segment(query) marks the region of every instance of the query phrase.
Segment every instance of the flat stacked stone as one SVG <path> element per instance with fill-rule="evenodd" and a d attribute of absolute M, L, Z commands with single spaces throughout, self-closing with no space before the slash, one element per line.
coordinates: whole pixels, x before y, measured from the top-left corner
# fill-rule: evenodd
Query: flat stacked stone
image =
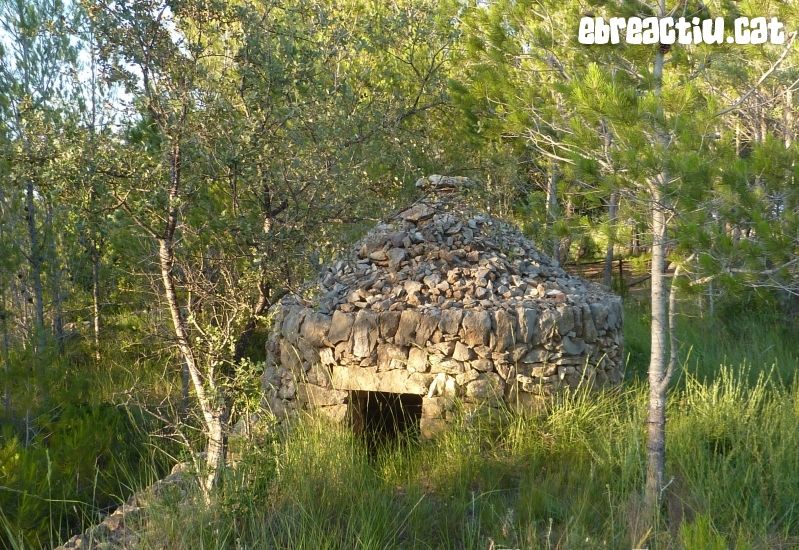
<path fill-rule="evenodd" d="M 422 432 L 432 433 L 450 418 L 453 402 L 497 404 L 503 400 L 512 407 L 535 408 L 560 389 L 588 383 L 594 388 L 621 382 L 623 375 L 622 340 L 622 310 L 620 298 L 600 286 L 570 275 L 557 266 L 515 228 L 465 205 L 458 191 L 471 183 L 465 178 L 431 176 L 416 183 L 427 193 L 422 199 L 374 228 L 346 255 L 330 267 L 302 294 L 283 298 L 267 348 L 269 361 L 263 378 L 266 402 L 279 417 L 299 408 L 317 408 L 337 419 L 346 418 L 349 390 L 413 393 L 423 396 Z"/>

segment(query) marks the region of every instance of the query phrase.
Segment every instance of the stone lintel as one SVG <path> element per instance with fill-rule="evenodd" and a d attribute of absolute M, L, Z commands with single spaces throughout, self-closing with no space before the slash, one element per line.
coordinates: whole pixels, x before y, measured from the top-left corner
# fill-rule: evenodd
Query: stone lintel
<path fill-rule="evenodd" d="M 406 370 L 394 370 L 377 373 L 376 369 L 361 368 L 357 367 L 353 368 L 338 366 L 334 366 L 332 370 L 332 381 L 333 387 L 339 390 L 385 392 L 390 393 L 423 395 L 427 394 L 429 386 L 435 376 L 427 373 L 412 373 Z"/>

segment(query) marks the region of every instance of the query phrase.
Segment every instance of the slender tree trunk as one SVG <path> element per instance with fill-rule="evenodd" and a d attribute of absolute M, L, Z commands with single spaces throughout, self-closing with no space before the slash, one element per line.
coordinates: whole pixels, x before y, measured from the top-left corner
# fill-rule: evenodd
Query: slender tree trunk
<path fill-rule="evenodd" d="M 565 264 L 568 260 L 571 247 L 573 240 L 571 233 L 569 233 L 562 239 L 556 239 L 558 252 L 557 255 L 557 260 L 558 264 Z M 565 211 L 563 215 L 566 220 L 571 220 L 574 215 L 574 206 L 570 196 L 566 198 Z"/>
<path fill-rule="evenodd" d="M 180 147 L 175 143 L 170 153 L 171 169 L 167 221 L 163 237 L 158 239 L 159 251 L 159 262 L 165 298 L 172 318 L 177 345 L 190 378 L 204 419 L 206 435 L 208 439 L 206 450 L 206 476 L 203 487 L 205 497 L 207 501 L 211 490 L 217 483 L 225 463 L 226 453 L 226 439 L 225 435 L 228 413 L 225 402 L 215 385 L 212 377 L 205 380 L 190 342 L 186 322 L 182 315 L 175 286 L 173 270 L 174 260 L 174 236 L 178 221 L 178 208 L 180 180 Z"/>
<path fill-rule="evenodd" d="M 96 151 L 97 105 L 97 70 L 95 41 L 93 25 L 89 17 L 90 30 L 89 35 L 90 66 L 91 84 L 90 141 L 89 162 L 90 179 L 89 198 L 89 214 L 96 223 L 99 218 L 96 209 L 97 188 L 95 155 Z M 99 235 L 98 227 L 93 227 L 88 241 L 90 248 L 90 256 L 92 268 L 93 332 L 95 362 L 99 363 L 101 359 L 100 337 L 101 333 L 101 290 L 100 265 L 102 254 L 102 239 Z"/>
<path fill-rule="evenodd" d="M 93 240 L 91 244 L 92 282 L 93 316 L 93 335 L 95 360 L 99 363 L 101 359 L 100 337 L 101 329 L 101 320 L 100 301 L 101 297 L 100 278 L 100 256 L 99 243 Z"/>
<path fill-rule="evenodd" d="M 10 381 L 10 338 L 8 328 L 8 319 L 9 311 L 6 305 L 5 289 L 2 294 L 2 310 L 0 310 L 0 322 L 2 322 L 2 331 L 3 351 L 2 355 L 3 361 L 4 380 L 3 385 L 3 406 L 5 417 L 10 420 L 11 406 L 11 398 L 9 385 Z"/>
<path fill-rule="evenodd" d="M 32 181 L 28 181 L 26 187 L 26 217 L 29 241 L 29 261 L 33 286 L 34 302 L 34 327 L 36 339 L 37 352 L 41 353 L 44 349 L 46 341 L 44 315 L 42 275 L 42 261 L 38 230 L 36 223 L 35 191 Z"/>
<path fill-rule="evenodd" d="M 62 280 L 62 272 L 57 249 L 57 240 L 53 223 L 53 214 L 52 205 L 48 201 L 45 220 L 45 226 L 50 237 L 48 241 L 48 253 L 50 265 L 50 289 L 53 300 L 53 331 L 60 351 L 63 352 L 64 337 L 63 326 L 63 294 L 61 282 Z"/>
<path fill-rule="evenodd" d="M 652 224 L 653 234 L 651 256 L 651 349 L 648 375 L 650 388 L 649 395 L 647 443 L 647 471 L 645 491 L 645 504 L 648 517 L 654 518 L 659 508 L 664 487 L 666 448 L 666 399 L 669 379 L 666 369 L 668 360 L 667 337 L 668 333 L 667 300 L 664 272 L 666 256 L 667 234 L 667 214 L 664 189 L 669 181 L 669 175 L 665 168 L 665 159 L 661 159 L 663 167 L 661 173 L 650 181 L 650 189 L 652 204 Z M 653 74 L 655 96 L 660 102 L 664 64 L 664 51 L 660 48 L 656 52 Z M 659 104 L 656 125 L 658 145 L 663 148 L 664 154 L 668 145 L 668 136 L 664 127 L 664 112 Z M 661 18 L 666 16 L 665 0 L 659 0 Z"/>
<path fill-rule="evenodd" d="M 666 215 L 661 204 L 663 198 L 659 188 L 659 183 L 654 183 L 652 193 L 653 197 L 652 216 L 653 230 L 651 280 L 651 348 L 649 371 L 649 399 L 648 422 L 646 500 L 648 511 L 653 512 L 658 508 L 663 485 L 665 465 L 666 386 L 663 382 L 668 358 L 667 335 L 668 326 L 666 301 L 667 297 L 664 278 L 666 234 Z"/>
<path fill-rule="evenodd" d="M 165 297 L 171 316 L 178 347 L 194 387 L 206 427 L 208 440 L 206 460 L 207 474 L 204 487 L 206 495 L 217 482 L 225 461 L 225 451 L 224 422 L 226 413 L 223 406 L 214 403 L 212 396 L 206 393 L 206 385 L 204 381 L 188 338 L 188 331 L 179 306 L 172 269 L 174 259 L 173 240 L 169 239 L 159 239 L 159 261 Z M 215 389 L 209 382 L 209 390 L 214 393 Z"/>
<path fill-rule="evenodd" d="M 616 225 L 618 205 L 618 191 L 613 191 L 610 196 L 608 206 L 608 241 L 605 258 L 603 273 L 603 282 L 608 288 L 612 288 L 612 274 L 614 254 L 613 252 L 616 240 Z"/>
<path fill-rule="evenodd" d="M 546 209 L 547 233 L 551 239 L 551 254 L 552 258 L 555 262 L 559 262 L 560 248 L 560 242 L 553 232 L 553 227 L 558 215 L 558 203 L 557 190 L 560 173 L 559 165 L 552 160 L 550 177 L 548 181 Z"/>
<path fill-rule="evenodd" d="M 10 419 L 11 400 L 10 393 L 10 339 L 8 327 L 8 319 L 10 312 L 14 307 L 14 286 L 13 279 L 8 281 L 0 279 L 4 284 L 0 293 L 1 304 L 0 311 L 0 323 L 2 323 L 2 336 L 3 348 L 2 353 L 4 378 L 3 379 L 3 394 L 2 398 L 5 417 Z M 5 196 L 1 187 L 0 189 L 0 218 L 5 219 L 6 214 L 4 207 L 6 205 Z M 0 241 L 4 241 L 6 237 L 4 229 L 4 224 L 0 224 Z M 10 308 L 7 300 L 7 294 L 10 294 Z"/>

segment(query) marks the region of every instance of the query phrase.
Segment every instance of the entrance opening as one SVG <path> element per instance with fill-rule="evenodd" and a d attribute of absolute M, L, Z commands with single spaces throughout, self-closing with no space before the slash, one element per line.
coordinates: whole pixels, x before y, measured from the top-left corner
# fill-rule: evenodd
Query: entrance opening
<path fill-rule="evenodd" d="M 349 402 L 352 426 L 355 433 L 361 435 L 365 438 L 370 450 L 374 450 L 380 444 L 399 440 L 404 437 L 418 437 L 422 408 L 422 395 L 361 391 L 351 391 Z"/>

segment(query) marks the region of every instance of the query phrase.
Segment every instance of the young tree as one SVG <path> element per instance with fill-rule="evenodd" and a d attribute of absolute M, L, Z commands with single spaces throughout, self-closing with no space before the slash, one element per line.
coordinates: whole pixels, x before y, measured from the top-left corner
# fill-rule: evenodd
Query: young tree
<path fill-rule="evenodd" d="M 45 327 L 44 266 L 48 251 L 53 254 L 53 248 L 43 241 L 43 225 L 46 233 L 48 217 L 41 218 L 39 211 L 48 200 L 48 184 L 43 177 L 48 163 L 57 155 L 57 140 L 61 101 L 71 91 L 65 85 L 70 64 L 74 62 L 74 55 L 65 26 L 69 15 L 64 5 L 58 0 L 41 0 L 26 2 L 19 0 L 3 0 L 0 4 L 0 28 L 7 39 L 0 71 L 0 88 L 7 90 L 5 109 L 7 114 L 9 137 L 7 157 L 13 159 L 9 175 L 22 189 L 25 199 L 24 205 L 28 244 L 25 254 L 29 266 L 34 304 L 34 339 L 37 351 L 42 352 L 46 343 L 47 332 Z"/>

